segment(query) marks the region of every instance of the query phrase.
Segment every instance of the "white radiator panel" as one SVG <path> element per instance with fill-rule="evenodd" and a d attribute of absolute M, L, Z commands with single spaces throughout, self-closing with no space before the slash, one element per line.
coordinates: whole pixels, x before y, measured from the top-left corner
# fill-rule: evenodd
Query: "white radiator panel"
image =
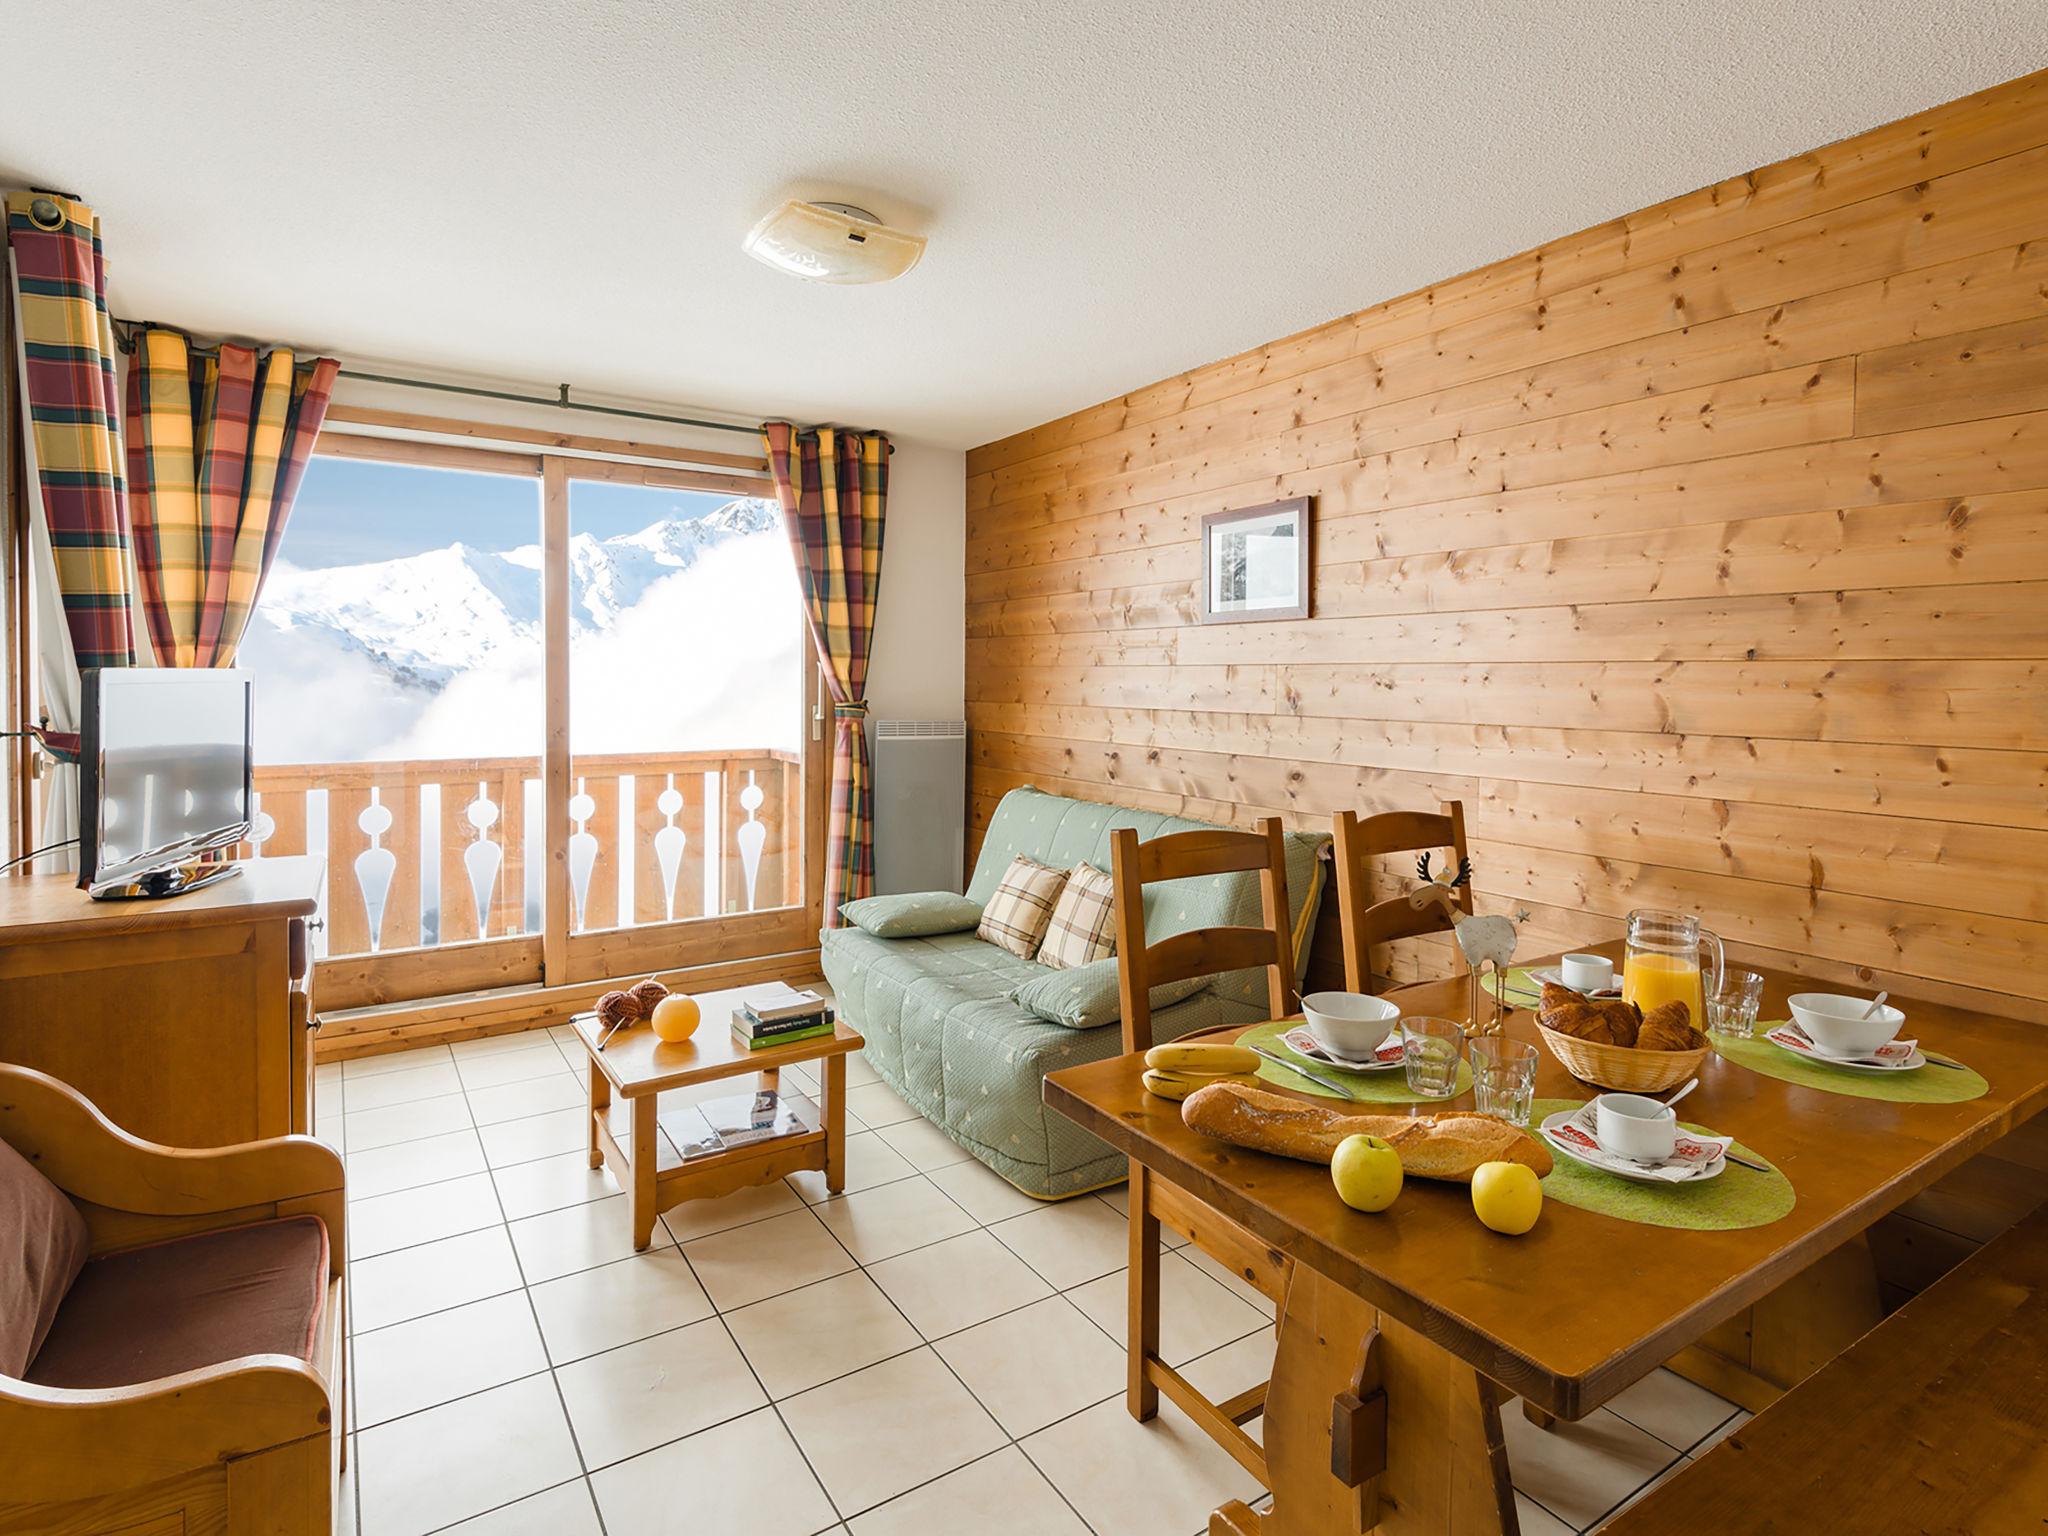
<path fill-rule="evenodd" d="M 876 893 L 887 894 L 932 890 L 964 890 L 965 805 L 965 723 L 961 720 L 877 720 L 870 725 L 870 747 L 875 783 Z"/>

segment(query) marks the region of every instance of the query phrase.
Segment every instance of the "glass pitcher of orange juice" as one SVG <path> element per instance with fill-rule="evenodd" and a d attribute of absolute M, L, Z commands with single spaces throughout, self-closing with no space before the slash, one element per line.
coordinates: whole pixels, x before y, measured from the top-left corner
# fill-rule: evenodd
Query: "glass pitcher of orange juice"
<path fill-rule="evenodd" d="M 1705 996 L 1719 993 L 1726 962 L 1721 938 L 1703 927 L 1696 915 L 1640 909 L 1628 913 L 1622 996 L 1646 1013 L 1662 1003 L 1675 999 L 1687 1003 L 1694 1028 L 1705 1029 Z M 1703 979 L 1702 956 L 1710 957 L 1710 971 Z"/>

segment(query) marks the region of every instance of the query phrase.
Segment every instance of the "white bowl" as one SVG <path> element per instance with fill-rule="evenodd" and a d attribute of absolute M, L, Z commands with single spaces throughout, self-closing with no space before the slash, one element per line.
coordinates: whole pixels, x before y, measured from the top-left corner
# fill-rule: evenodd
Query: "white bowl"
<path fill-rule="evenodd" d="M 1614 980 L 1613 961 L 1603 956 L 1578 953 L 1564 954 L 1559 964 L 1559 972 L 1564 985 L 1584 993 L 1612 988 Z"/>
<path fill-rule="evenodd" d="M 1370 1061 L 1389 1034 L 1402 1012 L 1397 1004 L 1371 995 L 1331 991 L 1307 995 L 1300 1000 L 1307 1025 L 1315 1039 L 1335 1056 L 1357 1061 Z"/>
<path fill-rule="evenodd" d="M 1866 1057 L 1897 1036 L 1905 1018 L 1901 1010 L 1886 1004 L 1867 1020 L 1863 1016 L 1870 1008 L 1870 999 L 1836 994 L 1810 993 L 1793 995 L 1788 1003 L 1794 1019 L 1821 1051 L 1834 1056 Z"/>
<path fill-rule="evenodd" d="M 1669 1159 L 1675 1146 L 1676 1121 L 1674 1108 L 1659 1101 L 1635 1094 L 1605 1093 L 1595 1100 L 1597 1138 L 1603 1149 L 1640 1162 L 1657 1163 Z"/>

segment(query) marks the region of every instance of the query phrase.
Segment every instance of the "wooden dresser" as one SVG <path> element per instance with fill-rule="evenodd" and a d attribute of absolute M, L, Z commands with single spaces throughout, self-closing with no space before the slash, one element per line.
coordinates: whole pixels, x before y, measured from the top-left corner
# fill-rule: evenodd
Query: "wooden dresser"
<path fill-rule="evenodd" d="M 325 861 L 312 855 L 247 860 L 242 874 L 186 896 L 158 900 L 93 902 L 64 874 L 0 877 L 0 1060 L 46 1071 L 84 1093 L 117 1124 L 140 1138 L 175 1146 L 204 1147 L 310 1130 L 313 1125 L 309 921 L 315 909 Z"/>

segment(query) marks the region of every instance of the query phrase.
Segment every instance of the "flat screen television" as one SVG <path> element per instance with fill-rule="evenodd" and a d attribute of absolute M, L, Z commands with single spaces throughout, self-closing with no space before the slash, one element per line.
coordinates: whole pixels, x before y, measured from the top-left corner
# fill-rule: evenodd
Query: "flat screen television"
<path fill-rule="evenodd" d="M 252 824 L 253 678 L 233 669 L 141 668 L 86 669 L 82 674 L 79 843 L 80 886 L 96 898 L 164 896 L 181 893 L 236 872 L 237 865 L 203 857 L 244 839 Z"/>

